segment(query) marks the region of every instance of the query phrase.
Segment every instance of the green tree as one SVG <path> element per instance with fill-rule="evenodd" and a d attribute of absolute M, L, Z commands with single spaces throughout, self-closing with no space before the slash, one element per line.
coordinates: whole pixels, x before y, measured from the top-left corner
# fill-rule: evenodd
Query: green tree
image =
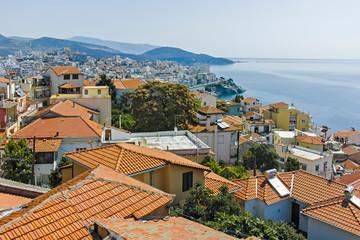
<path fill-rule="evenodd" d="M 244 98 L 243 95 L 241 95 L 237 94 L 232 100 L 234 102 L 241 103 Z"/>
<path fill-rule="evenodd" d="M 109 88 L 110 95 L 113 100 L 117 97 L 116 96 L 115 86 L 110 78 L 107 78 L 106 74 L 104 74 L 100 76 L 101 80 L 96 83 L 96 86 L 108 86 Z"/>
<path fill-rule="evenodd" d="M 286 162 L 285 165 L 285 172 L 293 171 L 301 169 L 300 168 L 300 163 L 296 158 L 288 157 Z"/>
<path fill-rule="evenodd" d="M 201 164 L 210 168 L 214 173 L 218 174 L 222 171 L 222 167 L 216 162 L 215 158 L 214 158 L 210 155 L 206 156 L 205 158 Z"/>
<path fill-rule="evenodd" d="M 5 152 L 2 158 L 1 170 L 3 171 L 3 177 L 8 179 L 25 183 L 29 183 L 31 176 L 33 155 L 27 145 L 27 139 L 20 139 L 19 141 L 15 141 L 11 138 L 5 147 L 4 152 Z"/>
<path fill-rule="evenodd" d="M 188 129 L 190 122 L 196 122 L 197 120 L 196 110 L 200 105 L 200 101 L 190 94 L 187 86 L 179 84 L 164 83 L 157 81 L 152 81 L 141 86 L 131 94 L 132 109 L 135 122 L 133 129 L 135 131 L 157 131 L 172 130 L 176 126 L 181 129 Z"/>
<path fill-rule="evenodd" d="M 62 172 L 60 168 L 67 165 L 72 164 L 72 161 L 62 156 L 61 157 L 61 158 L 56 169 L 51 171 L 49 178 L 49 184 L 51 188 L 53 188 L 61 184 L 62 180 Z"/>
<path fill-rule="evenodd" d="M 216 101 L 216 108 L 217 108 L 225 112 L 226 113 L 228 113 L 230 110 L 229 106 L 225 103 L 227 102 L 220 100 L 222 101 Z"/>
<path fill-rule="evenodd" d="M 132 128 L 135 123 L 134 119 L 133 119 L 132 115 L 128 114 L 129 113 L 124 113 L 120 110 L 116 109 L 112 109 L 112 126 L 120 128 L 120 116 L 121 114 L 121 129 L 126 129 L 124 130 L 132 131 Z"/>
<path fill-rule="evenodd" d="M 262 171 L 263 171 L 274 168 L 278 169 L 279 168 L 279 164 L 278 162 L 279 156 L 273 148 L 266 144 L 255 144 L 246 152 L 243 158 L 245 166 L 248 168 L 253 169 L 254 167 L 254 163 L 256 160 L 256 168 L 261 170 Z"/>

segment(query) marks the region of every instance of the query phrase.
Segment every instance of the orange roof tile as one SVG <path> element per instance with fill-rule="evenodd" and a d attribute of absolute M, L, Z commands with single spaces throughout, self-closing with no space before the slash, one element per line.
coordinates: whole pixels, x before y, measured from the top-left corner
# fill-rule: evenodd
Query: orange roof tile
<path fill-rule="evenodd" d="M 343 152 L 350 156 L 351 155 L 359 153 L 360 151 L 359 151 L 354 147 L 350 145 L 351 146 L 348 146 L 342 149 Z"/>
<path fill-rule="evenodd" d="M 246 118 L 251 117 L 249 116 L 257 115 L 262 117 L 262 114 L 252 111 L 249 112 L 244 114 L 243 116 Z"/>
<path fill-rule="evenodd" d="M 83 137 L 101 137 L 101 132 L 102 126 L 99 124 L 89 120 L 86 120 L 80 117 L 59 117 L 57 118 L 38 119 L 16 132 L 11 136 L 14 138 L 30 138 L 35 136 L 39 138 L 60 138 Z"/>
<path fill-rule="evenodd" d="M 210 169 L 202 165 L 169 152 L 125 143 L 118 143 L 116 144 L 70 153 L 66 153 L 65 156 L 76 162 L 81 164 L 89 168 L 91 168 L 100 164 L 111 168 L 128 175 L 137 173 L 169 164 L 184 166 L 210 171 Z"/>
<path fill-rule="evenodd" d="M 270 107 L 277 108 L 288 108 L 289 105 L 283 102 L 277 102 L 279 103 L 269 104 Z"/>
<path fill-rule="evenodd" d="M 50 69 L 52 69 L 58 77 L 59 76 L 67 74 L 79 74 L 84 75 L 77 67 L 73 66 L 53 66 L 55 67 L 50 67 Z"/>
<path fill-rule="evenodd" d="M 17 206 L 25 203 L 31 200 L 30 198 L 23 197 L 10 194 L 0 192 L 0 200 L 1 198 L 0 205 L 0 211 L 7 209 L 11 209 L 17 207 Z"/>
<path fill-rule="evenodd" d="M 275 122 L 271 119 L 263 119 L 261 120 L 248 120 L 246 121 L 250 124 L 255 124 L 270 125 L 275 125 Z"/>
<path fill-rule="evenodd" d="M 225 122 L 230 125 L 239 126 L 243 125 L 244 123 L 244 119 L 238 116 L 230 115 L 224 115 L 223 118 L 223 122 Z"/>
<path fill-rule="evenodd" d="M 112 80 L 114 84 L 116 89 L 135 89 L 145 84 L 143 82 L 137 79 L 125 79 L 119 80 L 115 79 L 117 80 Z"/>
<path fill-rule="evenodd" d="M 95 219 L 110 218 L 124 218 L 132 216 L 137 219 L 141 218 L 170 203 L 175 196 L 161 191 L 148 185 L 103 166 L 98 166 L 97 168 L 86 172 L 71 180 L 59 186 L 23 205 L 21 210 L 20 210 L 0 219 L 0 239 L 15 239 L 19 238 L 26 239 L 92 239 L 87 227 L 93 224 Z"/>
<path fill-rule="evenodd" d="M 96 86 L 96 83 L 88 80 L 84 80 L 84 86 Z"/>
<path fill-rule="evenodd" d="M 347 160 L 343 162 L 342 163 L 342 164 L 345 168 L 347 170 L 352 170 L 359 169 L 360 167 L 360 165 L 359 165 L 356 163 L 348 159 L 349 160 Z"/>
<path fill-rule="evenodd" d="M 57 152 L 61 144 L 62 140 L 63 139 L 36 139 L 35 152 Z M 6 145 L 9 141 L 9 139 L 8 139 L 1 143 L 0 148 L 2 150 L 4 149 Z M 27 145 L 31 150 L 33 147 L 33 141 L 31 140 L 27 140 Z M 21 139 L 14 139 L 15 142 Z"/>
<path fill-rule="evenodd" d="M 76 104 L 70 100 L 66 100 L 47 107 L 37 112 L 34 116 L 39 116 L 50 111 L 59 114 L 59 116 L 79 116 L 84 118 L 85 119 L 89 119 L 93 116 L 88 112 L 93 110 L 91 110 L 81 106 L 78 104 Z"/>
<path fill-rule="evenodd" d="M 360 133 L 359 131 L 348 130 L 344 130 L 339 132 L 338 132 L 334 134 L 335 136 L 342 137 L 349 137 Z"/>
<path fill-rule="evenodd" d="M 189 131 L 193 133 L 206 132 L 214 132 L 214 125 L 210 125 L 210 129 L 208 130 L 206 129 L 206 125 L 197 125 L 195 126 L 190 126 L 190 127 Z M 234 126 L 230 126 L 229 128 L 222 129 L 219 127 L 218 126 L 218 131 L 221 132 L 238 131 L 238 128 Z"/>
<path fill-rule="evenodd" d="M 264 110 L 266 110 L 270 109 L 270 106 L 268 105 L 266 106 L 260 106 L 255 108 L 255 111 L 256 109 L 259 113 L 263 113 Z"/>
<path fill-rule="evenodd" d="M 286 188 L 290 191 L 292 177 L 294 177 L 293 188 L 291 195 L 294 198 L 306 203 L 310 204 L 339 196 L 343 196 L 343 193 L 347 185 L 337 182 L 300 170 L 292 172 L 280 173 L 277 174 L 278 179 L 283 183 Z M 272 204 L 288 197 L 280 197 L 274 189 L 270 185 L 265 176 L 258 176 L 234 180 L 232 181 L 240 186 L 245 190 L 234 192 L 235 196 L 243 200 L 250 200 L 256 198 L 262 200 L 267 204 Z M 257 187 L 255 186 L 257 181 Z"/>
<path fill-rule="evenodd" d="M 215 173 L 211 172 L 210 173 L 204 172 L 205 180 L 205 187 L 206 187 L 213 191 L 212 192 L 216 195 L 220 193 L 219 188 L 223 186 L 224 184 L 228 186 L 228 190 L 231 191 L 237 190 L 241 188 L 240 186 L 235 183 L 228 180 Z"/>
<path fill-rule="evenodd" d="M 142 221 L 136 221 L 133 219 L 104 219 L 96 221 L 96 223 L 122 239 L 155 239 L 153 240 L 162 239 L 207 239 L 211 240 L 226 239 L 238 239 L 223 233 L 215 230 L 199 223 L 180 217 L 171 217 L 158 220 Z"/>
<path fill-rule="evenodd" d="M 344 193 L 343 196 L 327 200 L 322 202 L 316 203 L 302 210 L 302 212 L 309 216 L 345 230 L 351 232 L 355 234 L 360 235 L 360 208 L 345 198 Z M 360 197 L 360 192 L 355 190 L 355 196 Z"/>
<path fill-rule="evenodd" d="M 251 103 L 257 100 L 256 98 L 252 98 L 248 97 L 244 99 L 243 98 L 243 103 Z"/>
<path fill-rule="evenodd" d="M 69 89 L 74 88 L 80 88 L 81 86 L 71 83 L 67 83 L 60 85 L 59 88 Z"/>
<path fill-rule="evenodd" d="M 215 107 L 211 106 L 205 106 L 203 107 L 198 109 L 198 112 L 208 115 L 206 114 L 221 114 L 225 113 L 221 110 Z"/>
<path fill-rule="evenodd" d="M 356 171 L 356 172 L 350 174 L 346 174 L 342 176 L 340 176 L 339 180 L 340 182 L 345 184 L 348 185 L 353 185 L 354 182 L 360 181 L 360 171 Z"/>
<path fill-rule="evenodd" d="M 314 136 L 297 136 L 296 139 L 297 141 L 310 144 L 317 145 L 323 145 L 325 144 L 323 140 L 323 138 Z"/>
<path fill-rule="evenodd" d="M 3 78 L 0 77 L 0 82 L 3 83 L 7 83 L 8 84 L 9 83 L 9 79 Z M 11 80 L 11 82 L 15 82 L 15 80 Z"/>

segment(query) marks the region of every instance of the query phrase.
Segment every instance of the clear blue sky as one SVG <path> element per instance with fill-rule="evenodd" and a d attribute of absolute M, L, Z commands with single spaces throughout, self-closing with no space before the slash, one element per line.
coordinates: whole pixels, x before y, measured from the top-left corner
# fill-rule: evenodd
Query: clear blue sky
<path fill-rule="evenodd" d="M 231 57 L 337 58 L 351 58 L 360 59 L 360 13 L 360 1 L 356 0 L 227 0 L 223 1 L 203 0 L 183 0 L 179 1 L 165 0 L 105 0 L 101 1 L 83 0 L 5 0 L 1 4 L 1 26 L 0 34 L 7 36 L 18 36 L 39 38 L 45 36 L 60 38 L 68 38 L 74 36 L 85 36 L 117 41 L 136 43 L 147 43 L 156 45 L 177 47 L 198 53 L 206 53 L 214 56 Z"/>

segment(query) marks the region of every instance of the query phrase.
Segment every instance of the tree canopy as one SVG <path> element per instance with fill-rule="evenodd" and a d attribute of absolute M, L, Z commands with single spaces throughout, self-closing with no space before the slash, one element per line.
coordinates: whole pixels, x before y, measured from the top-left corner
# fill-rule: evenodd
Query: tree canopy
<path fill-rule="evenodd" d="M 273 169 L 273 168 L 277 169 L 279 168 L 279 164 L 278 162 L 279 156 L 273 148 L 266 144 L 255 144 L 246 152 L 243 158 L 245 166 L 248 168 L 253 169 L 255 161 L 256 161 L 256 168 L 261 170 L 262 172 L 269 169 Z"/>
<path fill-rule="evenodd" d="M 225 101 L 216 101 L 216 108 L 217 108 L 225 112 L 226 113 L 230 111 L 230 109 L 228 105 L 227 105 Z"/>
<path fill-rule="evenodd" d="M 234 166 L 223 166 L 218 163 L 214 158 L 209 155 L 210 156 L 206 156 L 204 160 L 201 164 L 205 166 L 207 166 L 215 173 L 229 180 L 237 179 L 240 178 L 249 177 L 250 175 L 245 168 L 240 162 L 236 162 Z"/>
<path fill-rule="evenodd" d="M 25 183 L 29 183 L 31 177 L 32 167 L 32 163 L 33 155 L 27 145 L 27 139 L 22 139 L 15 141 L 11 138 L 5 147 L 4 152 L 5 152 L 2 158 L 1 170 L 3 171 L 3 176 L 4 178 Z"/>
<path fill-rule="evenodd" d="M 286 162 L 285 165 L 285 172 L 293 171 L 301 169 L 300 168 L 300 163 L 296 158 L 288 157 Z"/>
<path fill-rule="evenodd" d="M 109 91 L 111 98 L 111 99 L 115 99 L 116 97 L 115 85 L 114 84 L 110 78 L 106 78 L 108 77 L 104 74 L 100 76 L 101 80 L 96 83 L 96 86 L 107 86 L 109 87 Z"/>
<path fill-rule="evenodd" d="M 181 129 L 187 129 L 190 123 L 197 121 L 196 111 L 200 104 L 199 100 L 189 93 L 187 86 L 179 84 L 164 83 L 157 81 L 152 81 L 139 87 L 131 95 L 132 109 L 133 113 L 132 115 L 135 121 L 133 128 L 134 131 L 157 131 L 172 130 L 175 126 Z"/>
<path fill-rule="evenodd" d="M 72 164 L 72 161 L 62 156 L 61 157 L 61 158 L 56 169 L 51 171 L 49 178 L 49 184 L 51 188 L 53 188 L 61 184 L 62 180 L 62 171 L 58 168 L 65 166 L 69 164 Z"/>
<path fill-rule="evenodd" d="M 237 94 L 232 100 L 234 102 L 241 103 L 244 98 L 243 95 L 241 95 Z"/>

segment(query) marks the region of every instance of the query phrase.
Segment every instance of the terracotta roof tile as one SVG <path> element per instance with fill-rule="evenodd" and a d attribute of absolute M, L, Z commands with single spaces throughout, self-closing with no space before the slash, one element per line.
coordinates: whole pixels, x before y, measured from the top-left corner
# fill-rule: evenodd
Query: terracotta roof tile
<path fill-rule="evenodd" d="M 256 98 L 246 97 L 248 98 L 243 99 L 243 103 L 251 103 L 257 100 Z"/>
<path fill-rule="evenodd" d="M 223 118 L 223 122 L 225 122 L 229 124 L 230 125 L 236 126 L 240 126 L 244 125 L 244 119 L 240 118 L 242 117 L 231 115 L 224 115 Z"/>
<path fill-rule="evenodd" d="M 321 177 L 312 174 L 298 169 L 298 171 L 282 173 L 278 173 L 277 176 L 290 192 L 292 177 L 294 177 L 293 188 L 291 193 L 292 197 L 306 203 L 311 204 L 319 201 L 323 201 L 327 199 L 342 196 L 347 185 Z M 265 176 L 258 176 L 243 179 L 233 180 L 233 182 L 243 187 L 246 193 L 241 195 L 241 191 L 236 192 L 234 195 L 243 200 L 250 200 L 256 198 L 262 200 L 267 204 L 274 203 L 288 197 L 281 198 L 268 182 Z M 257 188 L 255 187 L 257 181 Z"/>
<path fill-rule="evenodd" d="M 116 89 L 135 89 L 145 84 L 143 82 L 137 79 L 123 79 L 121 80 L 112 80 L 114 84 Z"/>
<path fill-rule="evenodd" d="M 71 83 L 67 83 L 60 85 L 59 88 L 69 89 L 74 88 L 81 88 L 81 86 Z"/>
<path fill-rule="evenodd" d="M 359 153 L 360 151 L 359 151 L 354 147 L 350 145 L 351 146 L 348 146 L 344 148 L 342 148 L 342 151 L 348 155 L 350 156 L 351 155 Z"/>
<path fill-rule="evenodd" d="M 52 67 L 51 68 L 55 73 L 57 76 L 68 74 L 79 74 L 84 75 L 77 67 L 71 66 L 56 66 Z"/>
<path fill-rule="evenodd" d="M 344 130 L 339 132 L 338 132 L 334 134 L 335 136 L 342 137 L 349 137 L 360 133 L 359 131 L 348 130 Z"/>
<path fill-rule="evenodd" d="M 193 133 L 206 132 L 214 132 L 214 125 L 210 125 L 210 129 L 208 130 L 206 129 L 206 125 L 197 125 L 195 126 L 190 126 L 190 127 L 189 131 Z M 221 129 L 222 128 L 218 127 L 218 132 L 227 132 L 236 131 L 240 130 L 238 128 L 234 126 L 230 126 L 229 128 Z"/>
<path fill-rule="evenodd" d="M 261 116 L 262 118 L 262 114 L 252 111 L 251 111 L 247 113 L 246 112 L 243 116 L 246 118 L 250 118 L 249 117 L 254 115 Z"/>
<path fill-rule="evenodd" d="M 360 208 L 344 197 L 346 196 L 341 196 L 336 198 L 331 199 L 322 202 L 316 203 L 302 210 L 303 213 L 314 218 L 318 219 L 327 223 L 343 229 L 358 235 L 360 235 Z M 355 190 L 355 196 L 360 197 L 360 192 Z"/>
<path fill-rule="evenodd" d="M 358 169 L 360 168 L 360 165 L 356 163 L 349 159 L 345 161 L 340 164 L 342 165 L 346 168 L 345 169 L 349 170 L 353 170 Z"/>
<path fill-rule="evenodd" d="M 100 127 L 102 129 L 101 125 L 96 123 L 89 120 L 86 120 L 80 117 L 59 117 L 57 118 L 37 119 L 37 120 L 22 128 L 11 136 L 14 138 L 30 138 L 34 136 L 41 138 L 60 138 L 83 137 L 101 137 Z"/>
<path fill-rule="evenodd" d="M 70 100 L 65 100 L 53 105 L 47 107 L 37 112 L 34 116 L 39 116 L 50 111 L 58 114 L 61 116 L 80 116 L 84 118 L 85 119 L 89 119 L 93 116 L 89 113 L 91 110 L 81 106 L 80 108 L 80 105 L 75 103 Z"/>
<path fill-rule="evenodd" d="M 279 102 L 277 103 L 271 104 L 268 106 L 275 108 L 288 108 L 289 105 L 283 102 Z"/>
<path fill-rule="evenodd" d="M 97 224 L 105 228 L 110 232 L 114 233 L 122 239 L 196 239 L 207 239 L 211 240 L 224 239 L 238 239 L 221 232 L 220 232 L 208 227 L 181 217 L 172 217 L 159 220 L 141 221 L 136 221 L 133 219 L 104 219 L 96 221 Z"/>
<path fill-rule="evenodd" d="M 206 170 L 210 170 L 209 168 L 202 165 L 169 152 L 159 150 L 125 143 L 119 143 L 115 144 L 97 148 L 64 154 L 64 155 L 72 160 L 90 168 L 91 168 L 100 164 L 111 168 L 128 175 L 151 169 L 169 164 L 184 166 Z"/>
<path fill-rule="evenodd" d="M 0 239 L 16 239 L 21 237 L 23 239 L 57 239 L 61 238 L 72 239 L 93 239 L 86 227 L 92 224 L 95 219 L 108 218 L 124 218 L 132 216 L 138 219 L 143 217 L 161 207 L 170 203 L 175 196 L 164 192 L 103 166 L 99 166 L 91 171 L 86 172 L 71 180 L 59 186 L 23 205 L 23 209 L 20 210 L 0 219 Z"/>
<path fill-rule="evenodd" d="M 297 136 L 296 139 L 297 141 L 310 144 L 317 145 L 323 145 L 325 144 L 323 140 L 323 138 L 314 136 Z"/>
<path fill-rule="evenodd" d="M 3 83 L 7 83 L 8 84 L 9 83 L 9 79 L 3 78 L 0 77 L 0 82 Z M 11 80 L 11 82 L 15 82 L 15 80 Z"/>
<path fill-rule="evenodd" d="M 223 114 L 224 112 L 217 108 L 212 106 L 205 106 L 203 107 L 198 109 L 198 112 L 205 114 Z"/>
<path fill-rule="evenodd" d="M 351 185 L 355 188 L 358 188 L 360 191 L 360 171 L 355 171 L 354 173 L 348 174 L 341 176 L 340 175 L 339 181 L 347 185 Z"/>
<path fill-rule="evenodd" d="M 1 198 L 0 205 L 0 211 L 6 209 L 15 208 L 15 207 L 31 200 L 30 198 L 23 197 L 10 194 L 0 192 L 0 200 Z"/>
<path fill-rule="evenodd" d="M 96 86 L 96 83 L 88 80 L 84 80 L 84 86 Z"/>
<path fill-rule="evenodd" d="M 235 183 L 228 180 L 215 173 L 211 172 L 210 173 L 204 172 L 205 180 L 205 187 L 209 188 L 215 195 L 219 194 L 219 188 L 223 186 L 225 183 L 228 187 L 229 191 L 237 190 L 241 188 L 240 186 Z"/>
<path fill-rule="evenodd" d="M 35 152 L 57 152 L 61 144 L 62 140 L 63 139 L 36 139 L 36 143 Z M 0 149 L 4 149 L 6 145 L 9 141 L 9 139 L 7 139 L 0 145 Z M 27 145 L 31 150 L 33 147 L 33 141 L 31 140 L 27 140 Z M 14 139 L 15 142 L 19 140 L 20 139 Z"/>

